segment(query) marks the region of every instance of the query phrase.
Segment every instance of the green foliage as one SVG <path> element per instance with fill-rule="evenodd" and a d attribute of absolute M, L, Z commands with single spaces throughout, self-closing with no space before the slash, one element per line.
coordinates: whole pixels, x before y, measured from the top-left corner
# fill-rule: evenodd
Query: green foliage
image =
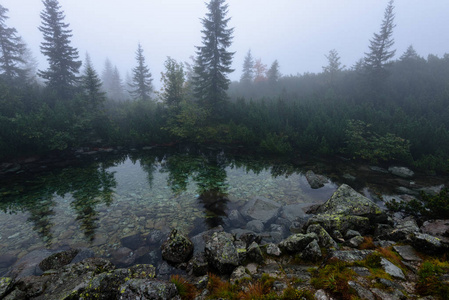
<path fill-rule="evenodd" d="M 132 89 L 131 94 L 133 95 L 135 100 L 147 101 L 150 100 L 150 95 L 153 89 L 152 84 L 152 80 L 150 71 L 147 65 L 146 66 L 145 58 L 143 54 L 143 48 L 139 42 L 138 47 L 136 53 L 136 57 L 137 65 L 132 71 L 133 74 L 132 79 L 132 83 L 129 84 Z"/>
<path fill-rule="evenodd" d="M 348 120 L 348 123 L 346 133 L 347 145 L 346 150 L 355 158 L 362 158 L 376 164 L 380 159 L 381 161 L 397 160 L 410 161 L 411 156 L 410 151 L 410 142 L 391 133 L 387 133 L 382 136 L 374 132 L 370 131 L 371 125 L 359 120 Z"/>
<path fill-rule="evenodd" d="M 413 199 L 407 202 L 399 202 L 394 199 L 390 202 L 386 203 L 389 210 L 396 211 L 401 211 L 406 213 L 417 217 L 421 217 L 425 219 L 445 219 L 449 218 L 449 189 L 445 188 L 438 194 L 433 196 L 422 193 L 421 196 L 421 200 L 417 199 Z"/>
<path fill-rule="evenodd" d="M 286 154 L 292 152 L 293 149 L 288 141 L 288 137 L 281 134 L 282 135 L 278 135 L 275 133 L 268 133 L 265 139 L 261 141 L 260 145 L 263 150 L 269 152 L 269 153 L 282 154 Z"/>
<path fill-rule="evenodd" d="M 443 282 L 442 276 L 449 272 L 449 262 L 442 262 L 436 259 L 423 262 L 418 272 L 418 281 L 416 285 L 416 289 L 419 294 L 424 296 L 431 295 L 439 297 L 441 299 L 449 299 L 449 286 L 447 282 Z"/>
<path fill-rule="evenodd" d="M 324 289 L 329 291 L 336 295 L 341 299 L 350 299 L 351 295 L 351 291 L 349 286 L 347 282 L 351 280 L 357 275 L 354 271 L 348 268 L 349 264 L 341 261 L 337 259 L 332 259 L 323 267 L 319 269 L 314 271 L 313 276 L 311 280 L 311 284 L 317 289 Z"/>

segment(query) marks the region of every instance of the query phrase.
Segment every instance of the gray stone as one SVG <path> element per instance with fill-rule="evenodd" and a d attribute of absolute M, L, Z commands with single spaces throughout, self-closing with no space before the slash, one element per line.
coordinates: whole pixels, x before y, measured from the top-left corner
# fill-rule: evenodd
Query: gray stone
<path fill-rule="evenodd" d="M 0 277 L 0 299 L 3 299 L 4 296 L 10 292 L 13 288 L 14 281 L 9 277 Z"/>
<path fill-rule="evenodd" d="M 367 289 L 363 287 L 358 283 L 353 281 L 349 281 L 348 284 L 351 288 L 355 290 L 357 294 L 360 299 L 375 300 L 375 298 L 372 292 L 371 292 Z"/>
<path fill-rule="evenodd" d="M 245 224 L 245 221 L 243 217 L 239 211 L 237 210 L 233 210 L 229 213 L 228 218 L 229 220 L 231 225 L 234 227 L 239 227 Z"/>
<path fill-rule="evenodd" d="M 266 224 L 274 221 L 278 215 L 281 205 L 275 201 L 265 198 L 261 197 L 257 197 L 252 199 L 245 204 L 240 211 L 243 216 L 249 220 L 259 220 Z"/>
<path fill-rule="evenodd" d="M 10 271 L 7 273 L 7 277 L 11 277 L 17 279 L 32 275 L 40 275 L 44 272 L 38 266 L 40 262 L 52 254 L 52 252 L 46 249 L 39 250 L 35 250 L 29 253 L 22 257 L 12 266 Z"/>
<path fill-rule="evenodd" d="M 188 261 L 192 255 L 194 250 L 194 245 L 192 241 L 187 237 L 179 232 L 177 229 L 173 229 L 168 238 L 161 246 L 161 251 L 163 259 L 173 263 L 180 263 Z"/>
<path fill-rule="evenodd" d="M 319 290 L 317 290 L 314 295 L 314 299 L 317 300 L 332 300 L 335 298 L 330 297 L 326 292 L 325 290 L 321 289 Z"/>
<path fill-rule="evenodd" d="M 121 247 L 112 253 L 112 260 L 111 260 L 116 266 L 121 267 L 126 267 L 131 265 L 135 262 L 135 258 L 134 253 L 131 249 L 125 247 Z"/>
<path fill-rule="evenodd" d="M 355 236 L 347 241 L 347 245 L 353 248 L 358 248 L 364 241 L 364 237 L 359 235 L 360 236 Z"/>
<path fill-rule="evenodd" d="M 414 172 L 409 169 L 405 167 L 389 167 L 388 170 L 390 173 L 396 176 L 403 178 L 410 178 L 414 176 Z"/>
<path fill-rule="evenodd" d="M 407 298 L 403 293 L 397 290 L 393 290 L 392 292 L 386 291 L 376 288 L 372 288 L 371 291 L 378 299 L 387 300 L 406 300 Z"/>
<path fill-rule="evenodd" d="M 251 280 L 252 277 L 248 274 L 246 272 L 245 267 L 241 266 L 239 266 L 233 271 L 230 277 L 230 281 L 235 284 L 236 282 L 244 279 Z"/>
<path fill-rule="evenodd" d="M 304 205 L 305 204 L 294 204 L 290 205 L 287 205 L 283 206 L 280 210 L 279 216 L 291 222 L 295 221 L 299 218 L 303 218 L 307 217 L 303 209 Z"/>
<path fill-rule="evenodd" d="M 86 248 L 80 248 L 78 253 L 73 259 L 71 262 L 72 264 L 80 262 L 84 260 L 84 259 L 91 258 L 95 257 L 95 254 L 93 250 Z"/>
<path fill-rule="evenodd" d="M 307 229 L 307 233 L 313 233 L 317 234 L 319 241 L 320 246 L 327 248 L 333 248 L 338 249 L 338 245 L 337 243 L 329 234 L 323 227 L 317 224 L 311 224 Z"/>
<path fill-rule="evenodd" d="M 343 261 L 348 262 L 353 262 L 363 260 L 369 255 L 375 252 L 372 250 L 350 250 L 344 251 L 336 250 L 331 252 L 330 257 L 331 258 L 336 258 Z"/>
<path fill-rule="evenodd" d="M 318 189 L 324 186 L 328 181 L 329 180 L 325 177 L 321 175 L 317 175 L 311 170 L 310 170 L 306 172 L 305 176 L 309 184 L 312 189 Z"/>
<path fill-rule="evenodd" d="M 393 248 L 402 258 L 403 259 L 407 261 L 412 261 L 421 262 L 422 260 L 418 255 L 414 248 L 412 246 L 408 245 L 400 246 L 397 245 L 393 246 Z"/>
<path fill-rule="evenodd" d="M 306 260 L 315 261 L 316 261 L 322 257 L 322 253 L 317 241 L 318 240 L 313 240 L 313 241 L 309 243 L 301 253 L 301 258 Z"/>
<path fill-rule="evenodd" d="M 72 262 L 72 261 L 77 255 L 80 251 L 79 249 L 73 249 L 71 250 L 58 252 L 51 255 L 46 258 L 39 263 L 39 266 L 42 271 L 46 271 L 52 269 L 58 269 L 65 265 L 66 265 Z"/>
<path fill-rule="evenodd" d="M 351 229 L 347 231 L 345 235 L 346 240 L 347 239 L 350 239 L 357 236 L 361 236 L 360 232 L 353 230 L 351 230 Z"/>
<path fill-rule="evenodd" d="M 247 248 L 247 252 L 246 256 L 247 260 L 260 264 L 263 263 L 264 260 L 262 252 L 258 244 L 254 242 Z"/>
<path fill-rule="evenodd" d="M 444 242 L 449 243 L 449 220 L 431 220 L 424 222 L 423 226 L 420 227 L 422 233 L 429 234 L 433 236 L 437 237 L 443 240 Z"/>
<path fill-rule="evenodd" d="M 4 255 L 0 255 L 0 268 L 7 268 L 14 264 L 17 260 L 17 258 L 15 255 L 9 254 L 2 254 Z"/>
<path fill-rule="evenodd" d="M 443 243 L 439 238 L 432 236 L 428 234 L 420 233 L 415 233 L 412 237 L 412 242 L 415 247 L 419 250 L 427 254 L 438 254 L 446 252 L 449 249 L 448 245 Z"/>
<path fill-rule="evenodd" d="M 251 220 L 253 221 L 249 221 L 246 225 L 246 229 L 252 231 L 256 233 L 260 233 L 264 231 L 264 225 L 262 221 L 258 220 Z"/>
<path fill-rule="evenodd" d="M 344 184 L 337 189 L 328 201 L 327 201 L 318 208 L 317 212 L 321 213 L 343 215 L 359 216 L 363 216 L 372 219 L 379 219 L 386 218 L 386 216 L 377 204 L 372 201 L 366 197 L 357 192 L 349 186 Z"/>
<path fill-rule="evenodd" d="M 275 256 L 279 257 L 281 255 L 281 251 L 280 248 L 275 244 L 271 243 L 266 246 L 266 253 L 271 256 Z"/>
<path fill-rule="evenodd" d="M 158 280 L 154 279 L 131 279 L 119 287 L 120 299 L 147 299 L 158 300 L 177 299 L 181 299 L 178 293 L 176 286 L 172 283 Z"/>
<path fill-rule="evenodd" d="M 207 274 L 208 270 L 208 264 L 203 252 L 199 254 L 195 255 L 189 262 L 187 268 L 188 273 L 192 274 L 198 277 L 199 276 L 203 276 Z"/>
<path fill-rule="evenodd" d="M 400 279 L 405 280 L 405 276 L 401 269 L 400 268 L 396 266 L 388 260 L 384 258 L 381 258 L 381 264 L 384 269 L 386 273 L 393 277 Z"/>
<path fill-rule="evenodd" d="M 282 251 L 284 251 L 292 253 L 296 253 L 301 251 L 304 250 L 307 245 L 314 240 L 318 240 L 318 236 L 314 233 L 309 233 L 307 234 L 295 234 L 290 236 L 286 239 L 280 242 L 279 246 Z"/>
<path fill-rule="evenodd" d="M 206 241 L 210 239 L 215 232 L 221 232 L 224 230 L 222 226 L 217 226 L 219 227 L 214 228 L 198 234 L 191 238 L 192 243 L 193 241 L 194 247 L 194 255 L 204 252 Z"/>
<path fill-rule="evenodd" d="M 353 271 L 357 273 L 357 275 L 366 277 L 371 275 L 371 273 L 368 268 L 364 267 L 360 267 L 354 266 L 356 267 L 350 267 Z"/>
<path fill-rule="evenodd" d="M 234 238 L 231 234 L 224 232 L 218 232 L 213 234 L 210 240 L 206 243 L 205 250 L 205 255 L 210 265 L 214 267 L 218 271 L 223 274 L 228 274 L 232 272 L 239 264 L 239 256 L 236 248 L 234 245 Z"/>
<path fill-rule="evenodd" d="M 381 173 L 388 174 L 388 170 L 385 169 L 377 166 L 371 166 L 369 167 L 372 171 Z"/>
<path fill-rule="evenodd" d="M 412 235 L 418 232 L 419 228 L 415 220 L 411 217 L 408 217 L 398 221 L 398 223 L 392 231 L 385 236 L 388 239 L 390 239 L 394 241 L 411 241 L 411 239 Z"/>
<path fill-rule="evenodd" d="M 445 187 L 443 183 L 442 185 L 436 186 L 424 187 L 419 189 L 418 191 L 433 196 L 435 196 L 440 193 L 443 188 Z"/>
<path fill-rule="evenodd" d="M 318 224 L 324 228 L 328 233 L 336 230 L 341 232 L 345 232 L 350 229 L 354 229 L 363 233 L 368 233 L 370 230 L 370 222 L 369 218 L 360 216 L 353 215 L 331 214 L 320 214 L 316 215 L 309 219 L 305 226 L 307 228 L 313 224 Z"/>

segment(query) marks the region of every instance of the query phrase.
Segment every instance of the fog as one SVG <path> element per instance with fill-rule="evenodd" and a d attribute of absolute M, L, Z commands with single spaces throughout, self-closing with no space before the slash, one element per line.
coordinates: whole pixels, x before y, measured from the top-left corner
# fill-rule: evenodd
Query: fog
<path fill-rule="evenodd" d="M 336 49 L 341 57 L 342 64 L 350 67 L 368 51 L 369 40 L 379 29 L 388 0 L 321 0 L 315 1 L 293 0 L 228 0 L 230 21 L 229 25 L 235 28 L 233 43 L 230 50 L 235 52 L 233 63 L 234 72 L 229 76 L 233 80 L 239 79 L 245 54 L 250 48 L 255 58 L 261 58 L 264 64 L 270 65 L 276 58 L 279 62 L 281 73 L 285 75 L 309 72 L 320 72 L 327 61 L 325 55 L 332 49 Z M 135 53 L 138 43 L 142 43 L 147 63 L 153 75 L 153 84 L 158 88 L 165 58 L 169 56 L 179 61 L 190 61 L 189 57 L 195 55 L 195 46 L 201 45 L 201 20 L 207 11 L 204 1 L 166 0 L 162 1 L 72 0 L 59 0 L 73 34 L 72 45 L 79 50 L 80 58 L 84 60 L 84 53 L 89 53 L 98 72 L 102 71 L 106 57 L 119 68 L 123 79 L 135 64 Z M 395 0 L 396 27 L 394 32 L 396 59 L 400 55 L 412 44 L 420 56 L 426 57 L 429 53 L 441 56 L 449 50 L 449 41 L 447 37 L 449 1 L 443 0 L 422 1 L 418 0 Z M 15 27 L 33 52 L 39 63 L 39 69 L 45 69 L 47 65 L 44 57 L 40 52 L 39 46 L 42 40 L 42 34 L 38 29 L 43 4 L 37 0 L 3 0 L 2 5 L 9 9 L 8 26 Z"/>

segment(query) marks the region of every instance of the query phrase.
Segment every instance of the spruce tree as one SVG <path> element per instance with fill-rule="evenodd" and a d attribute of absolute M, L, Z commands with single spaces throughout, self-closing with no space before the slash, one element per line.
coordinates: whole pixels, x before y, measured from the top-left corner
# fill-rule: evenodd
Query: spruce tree
<path fill-rule="evenodd" d="M 228 27 L 229 18 L 225 18 L 228 12 L 228 6 L 224 0 L 211 0 L 207 5 L 208 12 L 202 20 L 203 27 L 202 34 L 202 46 L 197 47 L 197 54 L 194 79 L 195 91 L 195 96 L 204 107 L 211 110 L 213 117 L 217 117 L 223 106 L 227 98 L 226 92 L 231 82 L 226 75 L 234 71 L 231 66 L 234 53 L 226 50 L 231 46 L 233 29 Z"/>
<path fill-rule="evenodd" d="M 132 89 L 130 92 L 136 100 L 141 100 L 146 101 L 150 99 L 150 95 L 153 90 L 152 85 L 152 81 L 151 74 L 148 67 L 145 62 L 145 58 L 143 54 L 143 48 L 139 42 L 138 47 L 136 53 L 136 57 L 137 65 L 132 71 L 133 75 L 132 76 L 132 84 L 129 85 Z"/>
<path fill-rule="evenodd" d="M 337 51 L 335 49 L 331 49 L 333 50 L 330 50 L 328 55 L 325 55 L 328 61 L 328 65 L 323 67 L 323 71 L 326 76 L 328 80 L 328 83 L 332 85 L 336 82 L 335 81 L 337 74 L 341 72 L 345 67 L 346 66 L 341 66 L 340 58 Z"/>
<path fill-rule="evenodd" d="M 90 57 L 87 53 L 86 55 L 84 73 L 82 77 L 82 86 L 88 102 L 88 107 L 92 108 L 95 112 L 102 104 L 105 100 L 105 94 L 102 90 L 102 83 L 97 73 L 93 67 Z"/>
<path fill-rule="evenodd" d="M 279 64 L 277 60 L 275 60 L 272 64 L 270 68 L 268 69 L 267 74 L 268 81 L 271 85 L 275 85 L 278 81 L 281 76 L 279 69 Z"/>
<path fill-rule="evenodd" d="M 73 36 L 68 28 L 70 24 L 64 23 L 65 16 L 57 0 L 43 0 L 44 8 L 40 15 L 43 24 L 38 28 L 43 34 L 44 41 L 41 44 L 41 52 L 46 56 L 50 67 L 45 71 L 39 71 L 39 76 L 46 80 L 48 87 L 56 91 L 58 96 L 65 97 L 70 96 L 74 87 L 78 80 L 77 75 L 82 62 L 77 60 L 79 58 L 77 49 L 71 46 L 70 38 Z"/>
<path fill-rule="evenodd" d="M 243 65 L 242 74 L 240 79 L 240 83 L 248 85 L 252 83 L 254 79 L 254 60 L 251 53 L 251 50 L 248 50 L 247 54 L 245 57 Z"/>
<path fill-rule="evenodd" d="M 161 80 L 163 84 L 162 92 L 161 96 L 165 104 L 171 108 L 177 108 L 181 102 L 184 98 L 184 91 L 185 75 L 182 63 L 179 63 L 175 60 L 169 57 L 168 57 L 165 63 L 165 67 L 166 71 L 162 74 L 162 78 Z"/>
<path fill-rule="evenodd" d="M 395 54 L 395 50 L 390 50 L 394 44 L 393 34 L 393 30 L 395 26 L 394 21 L 395 16 L 393 10 L 394 9 L 393 0 L 390 0 L 384 14 L 384 18 L 382 22 L 381 28 L 379 33 L 375 33 L 373 39 L 370 40 L 369 53 L 366 53 L 365 61 L 365 68 L 373 83 L 378 83 L 386 77 L 387 75 L 386 67 Z"/>
<path fill-rule="evenodd" d="M 8 9 L 0 5 L 0 49 L 1 53 L 0 60 L 0 76 L 9 84 L 25 79 L 27 71 L 21 66 L 26 63 L 23 58 L 26 51 L 25 45 L 17 34 L 17 30 L 14 28 L 9 28 L 5 22 L 9 18 L 7 15 Z"/>

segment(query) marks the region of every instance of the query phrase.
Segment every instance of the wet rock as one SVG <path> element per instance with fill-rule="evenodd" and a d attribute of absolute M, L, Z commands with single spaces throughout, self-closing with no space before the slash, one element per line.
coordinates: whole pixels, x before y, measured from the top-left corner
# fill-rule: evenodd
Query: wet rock
<path fill-rule="evenodd" d="M 246 273 L 245 267 L 241 266 L 239 266 L 233 271 L 230 277 L 230 281 L 235 284 L 238 281 L 245 279 L 250 280 L 251 278 L 251 276 L 250 275 Z"/>
<path fill-rule="evenodd" d="M 119 294 L 121 299 L 147 299 L 158 300 L 177 299 L 181 299 L 178 294 L 176 287 L 173 283 L 171 283 L 154 279 L 131 279 L 119 287 Z"/>
<path fill-rule="evenodd" d="M 292 222 L 298 219 L 299 218 L 306 218 L 307 216 L 303 209 L 304 205 L 305 204 L 293 204 L 291 205 L 286 205 L 281 208 L 279 214 L 280 217 Z"/>
<path fill-rule="evenodd" d="M 347 241 L 347 245 L 350 247 L 354 248 L 358 248 L 364 241 L 364 237 L 359 235 L 357 236 L 355 236 Z"/>
<path fill-rule="evenodd" d="M 375 297 L 372 292 L 362 286 L 358 283 L 354 281 L 349 281 L 348 284 L 350 287 L 356 291 L 357 295 L 360 299 L 375 300 Z"/>
<path fill-rule="evenodd" d="M 318 236 L 314 233 L 309 233 L 307 234 L 295 234 L 290 236 L 279 243 L 279 246 L 282 251 L 293 253 L 297 253 L 305 249 L 309 243 L 310 243 L 314 240 L 318 240 Z"/>
<path fill-rule="evenodd" d="M 253 242 L 257 242 L 255 243 L 260 244 L 262 237 L 258 235 L 256 235 L 252 233 L 245 233 L 239 236 L 239 240 L 243 241 L 246 245 L 246 247 L 247 247 L 253 243 Z"/>
<path fill-rule="evenodd" d="M 417 253 L 413 247 L 409 245 L 405 245 L 401 246 L 396 245 L 392 247 L 402 258 L 403 260 L 408 261 L 412 261 L 421 262 L 422 260 L 417 254 Z"/>
<path fill-rule="evenodd" d="M 71 249 L 73 250 L 64 251 L 56 253 L 53 254 L 43 260 L 39 263 L 39 266 L 42 271 L 46 271 L 52 269 L 58 269 L 65 265 L 66 265 L 72 262 L 72 261 L 80 251 L 80 249 Z"/>
<path fill-rule="evenodd" d="M 135 257 L 133 252 L 130 248 L 122 247 L 112 253 L 112 261 L 116 266 L 121 267 L 126 267 L 132 265 L 135 261 Z"/>
<path fill-rule="evenodd" d="M 428 234 L 420 233 L 415 233 L 412 237 L 411 239 L 414 246 L 419 250 L 427 254 L 438 254 L 443 253 L 449 249 L 448 244 L 443 243 L 441 240 L 436 237 L 432 236 Z"/>
<path fill-rule="evenodd" d="M 323 227 L 317 224 L 311 224 L 307 229 L 307 233 L 315 233 L 318 237 L 319 241 L 319 245 L 326 248 L 333 248 L 338 249 L 338 245 L 337 243 L 329 234 Z"/>
<path fill-rule="evenodd" d="M 177 230 L 173 229 L 168 239 L 162 244 L 161 249 L 163 259 L 164 259 L 170 262 L 177 263 L 185 262 L 189 260 L 193 253 L 194 249 L 194 245 L 192 241 L 187 237 L 182 234 Z"/>
<path fill-rule="evenodd" d="M 0 268 L 7 268 L 14 264 L 17 260 L 17 258 L 15 255 L 9 254 L 2 254 L 4 255 L 0 255 Z"/>
<path fill-rule="evenodd" d="M 408 217 L 398 221 L 398 223 L 392 231 L 388 233 L 385 237 L 394 241 L 410 241 L 413 234 L 419 232 L 419 228 L 415 220 L 411 217 Z"/>
<path fill-rule="evenodd" d="M 194 255 L 204 252 L 206 243 L 206 241 L 210 240 L 212 236 L 215 232 L 223 232 L 223 230 L 224 230 L 222 226 L 218 226 L 218 227 L 205 231 L 194 236 L 191 239 L 194 245 Z"/>
<path fill-rule="evenodd" d="M 350 229 L 354 229 L 363 233 L 369 233 L 371 230 L 370 224 L 370 220 L 366 217 L 359 216 L 353 215 L 329 214 L 319 214 L 309 219 L 305 226 L 307 229 L 310 225 L 317 224 L 321 226 L 328 232 L 332 232 L 336 231 L 345 232 Z"/>
<path fill-rule="evenodd" d="M 206 257 L 205 258 L 204 253 L 202 253 L 195 255 L 189 262 L 187 268 L 187 273 L 192 274 L 197 277 L 206 275 L 208 271 L 208 265 Z"/>
<path fill-rule="evenodd" d="M 322 253 L 317 241 L 318 240 L 314 240 L 308 244 L 301 253 L 300 255 L 302 259 L 313 261 L 316 261 L 322 257 Z"/>
<path fill-rule="evenodd" d="M 160 230 L 154 229 L 156 230 L 152 230 L 146 237 L 146 243 L 150 246 L 158 246 L 167 238 L 168 234 L 169 233 L 165 233 Z"/>
<path fill-rule="evenodd" d="M 135 250 L 139 248 L 144 245 L 144 241 L 142 238 L 140 234 L 136 234 L 128 236 L 127 236 L 120 239 L 122 246 L 128 248 L 132 250 Z"/>
<path fill-rule="evenodd" d="M 351 230 L 351 229 L 347 231 L 345 235 L 346 240 L 347 239 L 350 239 L 357 236 L 361 236 L 360 232 L 353 230 Z"/>
<path fill-rule="evenodd" d="M 275 244 L 271 243 L 266 246 L 266 253 L 271 256 L 275 256 L 279 257 L 281 255 L 281 251 L 280 248 Z"/>
<path fill-rule="evenodd" d="M 228 217 L 231 226 L 235 227 L 239 227 L 245 224 L 246 223 L 243 217 L 239 211 L 237 210 L 233 210 L 229 213 Z"/>
<path fill-rule="evenodd" d="M 239 264 L 239 256 L 236 248 L 234 245 L 234 238 L 231 234 L 224 232 L 218 232 L 213 234 L 210 240 L 206 242 L 205 251 L 205 255 L 210 265 L 214 267 L 219 272 L 223 274 L 228 274 L 232 272 Z"/>
<path fill-rule="evenodd" d="M 389 167 L 388 170 L 390 173 L 396 176 L 403 178 L 410 178 L 414 176 L 414 172 L 411 170 L 405 167 Z"/>
<path fill-rule="evenodd" d="M 443 241 L 448 242 L 449 242 L 449 220 L 431 220 L 424 222 L 423 226 L 420 228 L 422 233 L 429 234 L 437 237 L 442 239 Z"/>
<path fill-rule="evenodd" d="M 324 186 L 328 181 L 329 180 L 325 177 L 321 175 L 316 175 L 312 170 L 308 170 L 305 175 L 306 178 L 309 184 L 312 189 L 318 189 Z"/>
<path fill-rule="evenodd" d="M 258 220 L 253 220 L 249 222 L 248 222 L 246 226 L 246 229 L 252 231 L 256 233 L 260 233 L 264 231 L 264 225 L 262 221 Z"/>
<path fill-rule="evenodd" d="M 375 252 L 372 250 L 349 250 L 345 251 L 337 250 L 336 251 L 332 251 L 329 258 L 336 258 L 343 261 L 348 262 L 353 262 L 363 260 L 369 255 Z"/>
<path fill-rule="evenodd" d="M 257 220 L 261 221 L 265 224 L 273 222 L 277 218 L 281 205 L 274 201 L 266 198 L 260 197 L 256 197 L 247 202 L 241 209 L 241 213 L 246 219 L 251 220 Z"/>
<path fill-rule="evenodd" d="M 328 201 L 327 201 L 318 208 L 317 213 L 321 213 L 337 215 L 346 215 L 367 217 L 372 220 L 378 222 L 383 219 L 386 220 L 386 214 L 381 210 L 379 206 L 369 199 L 357 192 L 349 186 L 344 184 L 337 189 Z"/>
<path fill-rule="evenodd" d="M 12 278 L 8 277 L 0 277 L 0 299 L 1 299 L 13 289 L 13 282 Z"/>
<path fill-rule="evenodd" d="M 77 255 L 76 255 L 70 263 L 77 263 L 83 261 L 84 259 L 91 258 L 95 257 L 95 254 L 93 250 L 86 248 L 80 248 L 78 249 L 79 251 Z"/>
<path fill-rule="evenodd" d="M 46 249 L 41 249 L 39 250 L 35 250 L 27 254 L 18 260 L 11 268 L 7 275 L 9 277 L 15 278 L 17 279 L 32 275 L 40 275 L 44 272 L 38 266 L 40 262 L 52 254 L 52 252 Z"/>
<path fill-rule="evenodd" d="M 263 263 L 264 260 L 262 252 L 258 244 L 254 242 L 247 248 L 246 255 L 246 257 L 248 261 L 253 262 L 260 264 Z"/>
<path fill-rule="evenodd" d="M 386 273 L 395 278 L 405 280 L 405 276 L 401 269 L 400 268 L 396 266 L 388 260 L 384 258 L 381 258 L 381 264 L 384 269 Z"/>

